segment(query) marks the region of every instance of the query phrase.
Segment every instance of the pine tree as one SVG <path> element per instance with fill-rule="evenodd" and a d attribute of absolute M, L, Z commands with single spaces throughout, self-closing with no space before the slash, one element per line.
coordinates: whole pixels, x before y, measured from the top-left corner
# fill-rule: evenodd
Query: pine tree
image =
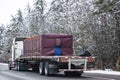
<path fill-rule="evenodd" d="M 45 19 L 44 13 L 45 15 L 45 8 L 46 4 L 45 0 L 35 0 L 34 3 L 34 7 L 32 11 L 31 10 L 31 15 L 30 26 L 29 26 L 31 31 L 31 35 L 36 35 L 44 33 L 44 28 L 45 30 L 44 25 L 45 20 L 44 17 Z"/>

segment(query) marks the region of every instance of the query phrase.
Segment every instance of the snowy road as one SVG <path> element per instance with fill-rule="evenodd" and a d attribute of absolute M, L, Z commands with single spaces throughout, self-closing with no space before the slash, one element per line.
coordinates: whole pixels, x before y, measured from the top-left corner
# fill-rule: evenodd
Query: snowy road
<path fill-rule="evenodd" d="M 104 71 L 98 71 L 86 72 L 80 77 L 81 76 L 66 76 L 63 74 L 62 73 L 55 76 L 51 76 L 47 77 L 48 76 L 42 76 L 38 74 L 40 73 L 36 72 L 32 72 L 31 70 L 27 71 L 21 71 L 19 72 L 15 70 L 8 70 L 7 65 L 5 64 L 1 64 L 0 62 L 0 80 L 120 80 L 120 76 L 119 72 L 116 72 L 116 75 L 114 71 L 114 74 L 113 71 L 105 72 L 103 73 L 105 74 L 101 73 Z M 111 73 L 112 74 L 107 74 L 107 73 Z"/>

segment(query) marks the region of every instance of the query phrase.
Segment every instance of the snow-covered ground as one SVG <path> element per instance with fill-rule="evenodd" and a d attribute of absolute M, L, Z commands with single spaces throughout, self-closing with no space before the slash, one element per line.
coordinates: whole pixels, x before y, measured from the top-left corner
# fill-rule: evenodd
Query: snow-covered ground
<path fill-rule="evenodd" d="M 116 75 L 120 75 L 120 72 L 111 70 L 109 69 L 105 69 L 107 70 L 97 70 L 89 71 L 85 71 L 85 73 L 96 73 L 103 74 Z"/>
<path fill-rule="evenodd" d="M 9 65 L 6 63 L 1 63 L 0 61 L 0 65 Z"/>
<path fill-rule="evenodd" d="M 3 70 L 8 70 L 8 64 L 6 63 L 0 63 L 0 71 Z"/>

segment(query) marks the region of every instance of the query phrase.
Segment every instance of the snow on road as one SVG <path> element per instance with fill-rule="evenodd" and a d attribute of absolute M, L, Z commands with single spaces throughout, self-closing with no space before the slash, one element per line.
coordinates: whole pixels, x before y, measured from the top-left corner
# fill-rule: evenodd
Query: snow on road
<path fill-rule="evenodd" d="M 4 63 L 0 63 L 0 71 L 3 70 L 8 70 L 8 64 Z"/>
<path fill-rule="evenodd" d="M 120 72 L 111 70 L 94 70 L 92 71 L 85 71 L 85 73 L 97 73 L 102 74 L 115 75 L 120 75 Z"/>
<path fill-rule="evenodd" d="M 0 65 L 6 65 L 7 66 L 9 64 L 5 63 L 0 63 Z"/>

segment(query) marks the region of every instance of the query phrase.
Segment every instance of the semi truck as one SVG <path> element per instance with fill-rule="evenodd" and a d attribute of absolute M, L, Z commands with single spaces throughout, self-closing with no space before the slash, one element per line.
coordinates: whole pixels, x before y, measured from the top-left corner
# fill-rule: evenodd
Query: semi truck
<path fill-rule="evenodd" d="M 42 75 L 50 76 L 48 75 L 55 75 L 59 73 L 60 72 L 64 72 L 66 76 L 67 75 L 73 74 L 77 75 L 81 75 L 85 70 L 90 70 L 94 69 L 94 67 L 95 57 L 89 56 L 78 56 L 73 54 L 73 37 L 72 35 L 56 34 L 41 34 L 43 35 L 28 37 L 29 38 L 23 37 L 17 37 L 13 39 L 12 47 L 11 48 L 12 58 L 9 59 L 8 64 L 9 70 L 13 69 L 13 68 L 17 70 L 18 71 L 24 71 L 30 69 L 31 69 L 34 71 L 40 71 L 38 72 Z"/>

